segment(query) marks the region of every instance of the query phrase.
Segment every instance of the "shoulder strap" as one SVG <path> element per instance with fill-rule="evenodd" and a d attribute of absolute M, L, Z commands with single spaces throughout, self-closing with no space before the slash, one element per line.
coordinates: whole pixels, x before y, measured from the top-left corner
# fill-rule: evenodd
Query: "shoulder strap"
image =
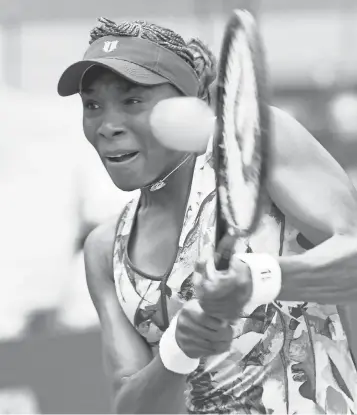
<path fill-rule="evenodd" d="M 133 200 L 130 200 L 125 206 L 121 212 L 116 223 L 115 230 L 115 232 L 112 247 L 112 266 L 113 276 L 114 274 L 114 257 L 116 250 L 117 241 L 118 237 L 119 227 L 121 225 L 123 218 L 127 212 Z"/>

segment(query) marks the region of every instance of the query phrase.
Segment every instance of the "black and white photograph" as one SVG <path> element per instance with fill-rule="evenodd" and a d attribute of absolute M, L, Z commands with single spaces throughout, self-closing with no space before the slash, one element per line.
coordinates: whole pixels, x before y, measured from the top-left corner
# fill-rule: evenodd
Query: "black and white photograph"
<path fill-rule="evenodd" d="M 357 0 L 0 0 L 0 414 L 268 414 L 272 415 L 357 414 Z"/>

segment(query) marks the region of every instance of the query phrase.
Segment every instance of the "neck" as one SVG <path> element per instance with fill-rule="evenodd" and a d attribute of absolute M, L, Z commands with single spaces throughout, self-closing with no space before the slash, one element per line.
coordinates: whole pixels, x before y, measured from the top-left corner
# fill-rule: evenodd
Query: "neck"
<path fill-rule="evenodd" d="M 141 191 L 140 206 L 141 210 L 153 208 L 168 208 L 173 205 L 175 208 L 180 209 L 182 203 L 186 200 L 187 192 L 191 182 L 195 163 L 195 157 L 192 156 L 179 168 L 165 180 L 166 185 L 161 189 L 154 191 L 150 191 L 150 187 L 143 188 Z"/>

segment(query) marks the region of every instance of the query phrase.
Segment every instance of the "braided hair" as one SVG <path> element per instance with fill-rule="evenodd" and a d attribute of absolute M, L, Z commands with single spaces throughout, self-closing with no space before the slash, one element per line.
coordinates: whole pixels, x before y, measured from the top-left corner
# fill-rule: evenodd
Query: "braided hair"
<path fill-rule="evenodd" d="M 198 97 L 210 103 L 211 101 L 211 93 L 210 88 L 217 75 L 216 60 L 213 54 L 205 44 L 200 39 L 192 39 L 187 42 L 177 33 L 167 28 L 141 20 L 136 20 L 130 22 L 126 21 L 118 24 L 106 18 L 102 17 L 98 19 L 100 24 L 92 29 L 90 33 L 90 44 L 99 39 L 105 36 L 116 36 L 139 37 L 153 42 L 175 53 L 189 64 L 194 70 L 200 82 L 198 94 Z"/>

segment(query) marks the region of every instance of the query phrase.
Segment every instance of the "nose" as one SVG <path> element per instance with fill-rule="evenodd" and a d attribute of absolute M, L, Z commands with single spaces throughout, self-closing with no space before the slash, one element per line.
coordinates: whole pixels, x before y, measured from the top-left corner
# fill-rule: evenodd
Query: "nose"
<path fill-rule="evenodd" d="M 98 135 L 109 140 L 122 136 L 126 132 L 125 127 L 124 118 L 117 112 L 112 112 L 105 116 L 102 121 L 97 131 Z"/>

